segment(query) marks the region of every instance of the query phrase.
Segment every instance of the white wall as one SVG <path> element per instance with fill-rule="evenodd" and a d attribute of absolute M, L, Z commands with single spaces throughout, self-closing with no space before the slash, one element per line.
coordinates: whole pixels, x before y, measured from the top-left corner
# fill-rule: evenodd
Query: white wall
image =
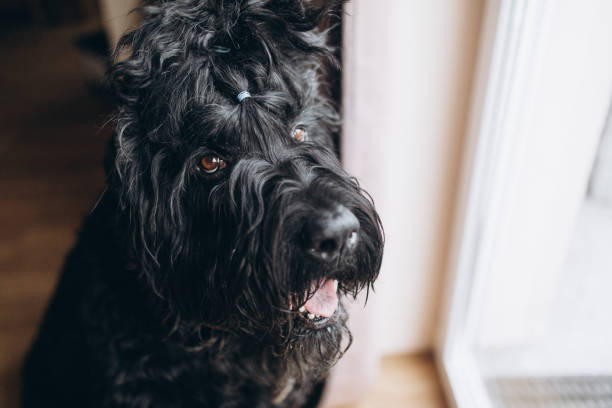
<path fill-rule="evenodd" d="M 443 268 L 447 250 L 447 240 L 468 105 L 482 10 L 482 0 L 381 0 L 377 1 L 355 0 L 350 5 L 345 16 L 343 101 L 345 120 L 343 154 L 345 167 L 357 176 L 373 196 L 381 215 L 387 238 L 382 273 L 368 309 L 372 308 L 368 334 L 379 351 L 386 353 L 421 351 L 430 347 L 437 311 Z M 363 319 L 352 315 L 351 320 Z"/>

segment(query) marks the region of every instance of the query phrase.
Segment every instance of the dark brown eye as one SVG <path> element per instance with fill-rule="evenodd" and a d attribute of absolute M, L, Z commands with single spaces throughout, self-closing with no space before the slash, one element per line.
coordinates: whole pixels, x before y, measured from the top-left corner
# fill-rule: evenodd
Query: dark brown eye
<path fill-rule="evenodd" d="M 300 142 L 306 141 L 308 138 L 308 133 L 304 128 L 298 127 L 293 130 L 292 136 L 295 141 Z"/>
<path fill-rule="evenodd" d="M 226 168 L 226 162 L 217 156 L 212 155 L 202 156 L 200 164 L 202 168 L 205 172 L 210 174 L 214 173 L 220 169 Z"/>

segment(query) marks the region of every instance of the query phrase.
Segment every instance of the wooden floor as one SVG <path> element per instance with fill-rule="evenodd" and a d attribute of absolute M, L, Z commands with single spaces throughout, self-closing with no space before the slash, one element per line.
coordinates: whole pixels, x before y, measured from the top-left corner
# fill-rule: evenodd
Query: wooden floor
<path fill-rule="evenodd" d="M 381 365 L 381 373 L 373 388 L 363 401 L 353 405 L 343 406 L 338 408 L 441 408 L 447 407 L 431 356 L 427 355 L 406 355 L 402 356 L 391 356 L 383 357 Z"/>
<path fill-rule="evenodd" d="M 55 282 L 65 254 L 71 246 L 77 229 L 83 217 L 93 205 L 103 187 L 104 179 L 101 163 L 105 144 L 111 129 L 102 127 L 113 107 L 87 83 L 93 78 L 84 68 L 83 61 L 71 45 L 78 28 L 38 31 L 18 31 L 0 33 L 0 50 L 3 62 L 0 66 L 0 225 L 0 407 L 18 407 L 19 369 L 23 357 L 31 341 Z M 431 359 L 422 356 L 385 358 L 381 377 L 369 398 L 353 408 L 380 407 L 445 407 Z"/>

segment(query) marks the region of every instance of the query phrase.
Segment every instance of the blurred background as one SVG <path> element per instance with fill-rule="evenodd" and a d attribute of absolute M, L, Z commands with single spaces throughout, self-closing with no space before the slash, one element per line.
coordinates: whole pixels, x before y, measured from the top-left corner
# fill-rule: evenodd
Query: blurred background
<path fill-rule="evenodd" d="M 75 44 L 83 33 L 93 32 L 100 24 L 96 21 L 97 9 L 94 1 L 42 1 L 1 0 L 0 5 L 0 120 L 0 373 L 0 407 L 18 407 L 20 364 L 38 326 L 47 302 L 55 285 L 65 255 L 73 243 L 77 229 L 104 186 L 104 174 L 101 165 L 105 145 L 112 129 L 103 126 L 113 107 L 112 102 L 100 84 L 101 74 L 105 68 L 77 49 Z"/>
<path fill-rule="evenodd" d="M 345 123 L 339 146 L 344 165 L 374 197 L 385 227 L 387 242 L 381 277 L 365 309 L 362 299 L 350 305 L 354 344 L 332 373 L 322 405 L 328 407 L 552 407 L 612 407 L 612 197 L 612 3 L 606 0 L 407 0 L 354 0 L 346 3 L 341 25 L 331 34 L 342 58 L 342 74 L 331 74 L 332 92 L 342 107 Z M 105 145 L 112 133 L 113 100 L 104 83 L 109 51 L 122 32 L 138 23 L 137 2 L 126 0 L 0 0 L 0 310 L 0 407 L 18 407 L 19 366 L 35 332 L 81 220 L 93 206 L 104 186 L 102 163 Z"/>

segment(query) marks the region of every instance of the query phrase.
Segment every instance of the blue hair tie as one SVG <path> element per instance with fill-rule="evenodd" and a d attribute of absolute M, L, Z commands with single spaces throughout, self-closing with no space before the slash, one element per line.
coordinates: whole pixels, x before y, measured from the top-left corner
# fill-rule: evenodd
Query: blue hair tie
<path fill-rule="evenodd" d="M 251 94 L 247 91 L 242 91 L 237 95 L 237 99 L 240 104 L 244 99 L 251 97 Z"/>
<path fill-rule="evenodd" d="M 223 54 L 228 53 L 231 51 L 230 48 L 222 46 L 214 46 L 213 45 L 212 50 L 218 53 L 222 53 Z"/>

